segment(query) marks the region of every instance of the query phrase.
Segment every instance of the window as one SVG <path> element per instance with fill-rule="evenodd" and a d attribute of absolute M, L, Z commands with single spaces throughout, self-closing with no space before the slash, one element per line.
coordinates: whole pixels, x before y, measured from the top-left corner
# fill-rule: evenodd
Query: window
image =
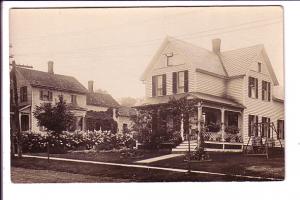
<path fill-rule="evenodd" d="M 260 62 L 258 62 L 258 72 L 261 72 L 261 67 L 262 63 Z"/>
<path fill-rule="evenodd" d="M 77 105 L 77 96 L 75 95 L 71 95 L 71 103 L 75 105 Z"/>
<path fill-rule="evenodd" d="M 189 81 L 188 78 L 188 70 L 184 70 L 186 71 L 174 72 L 173 73 L 173 94 L 180 93 L 188 92 L 189 89 L 188 88 Z"/>
<path fill-rule="evenodd" d="M 24 86 L 20 88 L 20 102 L 26 102 L 27 100 L 27 86 Z"/>
<path fill-rule="evenodd" d="M 266 137 L 266 135 L 269 139 L 271 137 L 270 132 L 270 118 L 264 117 L 262 117 L 261 133 L 261 137 Z"/>
<path fill-rule="evenodd" d="M 177 89 L 178 93 L 184 93 L 185 80 L 184 77 L 184 71 L 180 71 L 182 72 L 178 72 L 178 88 Z"/>
<path fill-rule="evenodd" d="M 280 139 L 284 139 L 285 138 L 284 131 L 284 120 L 277 120 L 277 138 Z"/>
<path fill-rule="evenodd" d="M 248 96 L 251 98 L 258 98 L 258 80 L 257 78 L 249 77 L 248 90 Z"/>
<path fill-rule="evenodd" d="M 171 60 L 172 56 L 173 58 L 173 53 L 172 52 L 170 53 L 165 54 L 166 58 L 166 66 L 171 66 L 172 65 Z"/>
<path fill-rule="evenodd" d="M 152 96 L 161 96 L 166 95 L 166 74 L 164 74 L 162 75 L 153 76 L 152 78 Z"/>
<path fill-rule="evenodd" d="M 29 129 L 29 115 L 21 115 L 21 131 L 28 131 Z"/>
<path fill-rule="evenodd" d="M 52 101 L 52 93 L 53 92 L 49 91 L 40 90 L 40 100 L 51 101 Z"/>
<path fill-rule="evenodd" d="M 248 117 L 248 134 L 249 138 L 251 136 L 258 136 L 258 129 L 257 125 L 258 121 L 258 116 L 250 115 Z"/>
<path fill-rule="evenodd" d="M 270 101 L 270 82 L 262 81 L 262 100 Z"/>

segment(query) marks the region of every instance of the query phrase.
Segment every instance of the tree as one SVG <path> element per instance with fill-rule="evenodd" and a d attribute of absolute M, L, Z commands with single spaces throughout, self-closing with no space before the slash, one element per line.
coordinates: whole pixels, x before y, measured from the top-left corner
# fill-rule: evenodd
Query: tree
<path fill-rule="evenodd" d="M 124 97 L 120 99 L 120 104 L 121 106 L 130 107 L 134 106 L 137 102 L 137 99 L 130 97 Z"/>
<path fill-rule="evenodd" d="M 40 106 L 36 106 L 36 107 L 33 113 L 34 117 L 37 119 L 38 123 L 39 126 L 43 126 L 46 128 L 48 135 L 48 158 L 49 160 L 50 148 L 50 141 L 52 138 L 59 139 L 64 130 L 67 130 L 74 122 L 74 116 L 71 112 L 67 106 L 65 101 L 63 101 L 63 97 L 59 95 L 59 100 L 54 106 L 50 103 L 45 103 Z"/>

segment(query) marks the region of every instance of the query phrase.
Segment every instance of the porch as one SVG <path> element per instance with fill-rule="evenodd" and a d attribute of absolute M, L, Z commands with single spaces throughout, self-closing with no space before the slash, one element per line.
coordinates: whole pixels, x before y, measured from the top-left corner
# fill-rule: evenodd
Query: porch
<path fill-rule="evenodd" d="M 192 94 L 188 93 L 183 96 L 189 101 L 194 102 L 193 107 L 188 113 L 179 113 L 175 115 L 170 111 L 161 108 L 164 107 L 168 107 L 170 97 L 160 97 L 152 98 L 151 101 L 156 103 L 150 103 L 151 107 L 154 111 L 152 115 L 152 132 L 163 137 L 167 136 L 171 134 L 178 133 L 181 139 L 181 143 L 172 151 L 188 151 L 188 145 L 187 141 L 189 136 L 191 147 L 191 151 L 197 147 L 201 137 L 203 137 L 202 141 L 204 141 L 204 147 L 209 151 L 242 151 L 243 143 L 243 135 L 242 131 L 243 121 L 243 106 L 227 99 L 199 93 Z M 175 95 L 171 96 L 178 99 L 184 97 L 181 95 Z M 202 130 L 202 135 L 199 135 L 200 130 Z"/>

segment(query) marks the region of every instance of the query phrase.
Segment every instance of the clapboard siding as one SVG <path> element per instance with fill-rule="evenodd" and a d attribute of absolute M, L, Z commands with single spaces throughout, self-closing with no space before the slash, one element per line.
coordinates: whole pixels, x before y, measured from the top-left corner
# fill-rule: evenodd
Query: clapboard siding
<path fill-rule="evenodd" d="M 216 77 L 214 76 L 198 72 L 197 71 L 196 78 L 196 83 L 197 83 L 196 87 L 196 91 L 199 92 L 213 95 L 218 96 L 224 96 L 226 92 L 226 90 L 225 79 Z"/>
<path fill-rule="evenodd" d="M 261 95 L 262 87 L 262 80 L 266 81 L 271 82 L 271 98 L 273 91 L 274 85 L 271 80 L 270 76 L 267 74 L 259 73 L 252 70 L 247 73 L 246 79 L 245 77 L 244 82 L 244 90 L 245 104 L 246 108 L 244 111 L 244 132 L 243 130 L 244 136 L 244 143 L 246 144 L 249 138 L 248 135 L 248 116 L 251 115 L 257 115 L 258 117 L 258 121 L 261 122 L 262 118 L 262 117 L 266 117 L 270 118 L 270 122 L 274 122 L 275 128 L 277 125 L 277 120 L 282 119 L 280 120 L 284 120 L 284 104 L 276 101 L 272 101 L 272 97 L 270 102 L 262 100 L 262 93 Z M 249 98 L 248 95 L 248 77 L 250 76 L 258 79 L 258 99 Z M 276 139 L 276 146 L 279 146 L 279 142 L 277 139 L 276 133 L 274 131 L 274 139 Z"/>
<path fill-rule="evenodd" d="M 244 84 L 244 77 L 239 77 L 241 78 L 237 78 L 231 79 L 227 81 L 227 85 L 226 96 L 231 99 L 232 99 L 237 102 L 241 104 L 244 104 L 244 95 L 243 97 L 244 88 L 243 90 Z"/>

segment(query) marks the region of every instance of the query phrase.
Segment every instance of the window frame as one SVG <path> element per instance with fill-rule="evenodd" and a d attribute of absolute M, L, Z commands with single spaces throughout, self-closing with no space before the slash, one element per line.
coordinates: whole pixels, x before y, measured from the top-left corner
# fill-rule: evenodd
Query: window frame
<path fill-rule="evenodd" d="M 71 97 L 71 102 L 73 105 L 77 105 L 77 95 L 72 94 Z"/>
<path fill-rule="evenodd" d="M 163 75 L 157 75 L 156 78 L 156 89 L 155 87 L 156 91 L 156 96 L 163 96 Z M 161 85 L 160 83 L 161 87 L 159 87 L 159 83 L 161 79 Z"/>
<path fill-rule="evenodd" d="M 21 87 L 20 88 L 20 102 L 27 102 L 28 100 L 28 95 L 27 97 L 28 93 L 27 86 L 23 86 Z"/>
<path fill-rule="evenodd" d="M 254 99 L 258 99 L 258 79 L 254 77 L 249 76 L 248 89 L 250 89 L 250 91 L 248 91 L 248 95 L 249 93 L 248 97 Z M 253 82 L 253 84 L 250 83 Z"/>
<path fill-rule="evenodd" d="M 177 93 L 185 93 L 185 71 L 178 71 L 177 74 Z M 182 80 L 180 78 L 180 74 L 182 74 Z M 182 85 L 179 83 L 182 81 Z"/>
<path fill-rule="evenodd" d="M 45 101 L 53 101 L 53 92 L 49 90 L 40 90 L 40 100 Z M 47 93 L 46 95 L 44 94 Z"/>
<path fill-rule="evenodd" d="M 270 82 L 262 80 L 262 100 L 265 101 L 270 101 L 270 97 L 269 93 L 271 92 Z"/>

